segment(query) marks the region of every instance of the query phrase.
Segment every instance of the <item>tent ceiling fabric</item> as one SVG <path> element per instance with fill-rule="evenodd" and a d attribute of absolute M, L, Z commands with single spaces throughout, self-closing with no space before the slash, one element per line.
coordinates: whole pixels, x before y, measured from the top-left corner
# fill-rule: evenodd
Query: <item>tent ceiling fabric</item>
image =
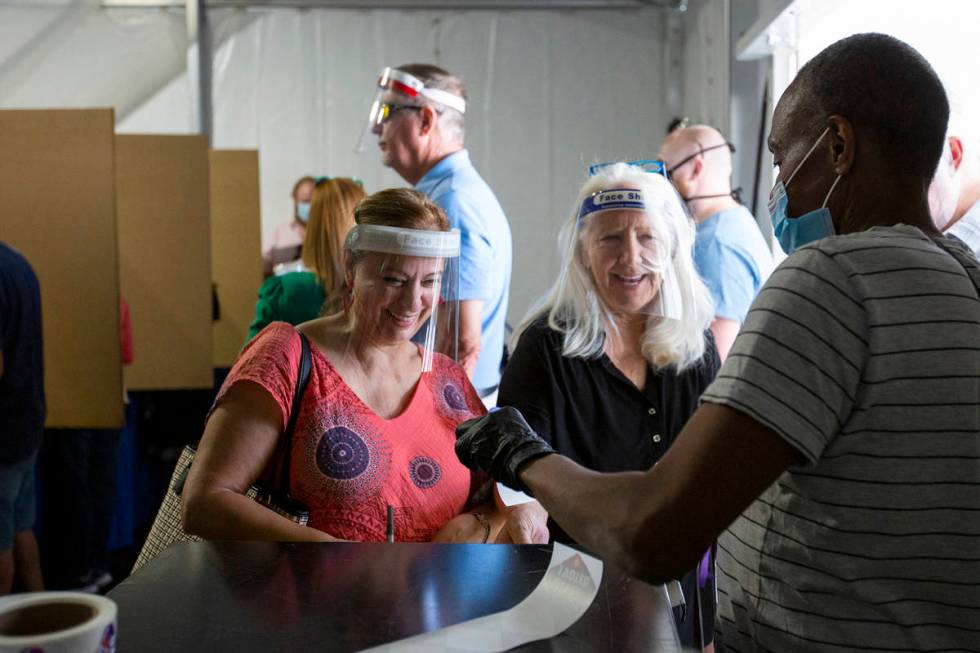
<path fill-rule="evenodd" d="M 207 6 L 212 9 L 223 8 L 319 8 L 342 9 L 413 9 L 492 10 L 509 9 L 513 10 L 554 9 L 608 9 L 658 7 L 685 11 L 688 0 L 455 0 L 451 2 L 447 0 L 207 0 Z M 101 0 L 102 6 L 115 8 L 180 7 L 185 6 L 186 0 Z"/>
<path fill-rule="evenodd" d="M 187 40 L 183 14 L 169 11 L 105 10 L 92 1 L 67 4 L 52 3 L 10 4 L 0 9 L 0 108 L 24 107 L 45 108 L 114 106 L 118 117 L 142 103 L 185 68 Z"/>

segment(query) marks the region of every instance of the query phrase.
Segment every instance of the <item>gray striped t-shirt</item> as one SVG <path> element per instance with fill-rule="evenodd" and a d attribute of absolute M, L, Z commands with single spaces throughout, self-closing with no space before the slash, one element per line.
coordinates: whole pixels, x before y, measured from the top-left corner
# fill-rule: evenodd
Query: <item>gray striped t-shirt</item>
<path fill-rule="evenodd" d="M 719 607 L 717 625 L 719 649 L 731 651 L 980 651 L 980 299 L 963 266 L 969 267 L 974 283 L 980 284 L 978 262 L 959 244 L 943 238 L 930 239 L 916 228 L 897 226 L 826 239 L 797 251 L 784 261 L 761 290 L 718 377 L 702 400 L 727 405 L 753 417 L 795 446 L 808 462 L 790 468 L 720 536 L 718 559 Z"/>

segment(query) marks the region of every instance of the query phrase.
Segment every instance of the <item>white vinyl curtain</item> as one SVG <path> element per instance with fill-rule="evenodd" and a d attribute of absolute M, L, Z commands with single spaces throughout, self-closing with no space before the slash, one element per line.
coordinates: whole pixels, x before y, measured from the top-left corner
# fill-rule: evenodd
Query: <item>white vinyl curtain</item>
<path fill-rule="evenodd" d="M 534 9 L 481 11 L 298 9 L 294 8 L 210 9 L 213 57 L 214 148 L 258 148 L 260 157 L 263 233 L 290 216 L 290 187 L 303 174 L 361 177 L 368 192 L 405 183 L 380 164 L 373 142 L 365 155 L 352 153 L 382 67 L 410 62 L 435 62 L 463 78 L 469 91 L 466 144 L 479 171 L 494 188 L 510 220 L 515 246 L 510 319 L 516 321 L 553 280 L 559 269 L 555 235 L 574 209 L 571 205 L 589 162 L 653 157 L 675 112 L 724 126 L 727 121 L 727 0 L 690 0 L 684 14 L 658 8 L 587 10 Z M 100 0 L 0 0 L 0 108 L 113 106 L 119 133 L 192 133 L 196 108 L 186 72 L 188 40 L 181 8 L 105 8 Z"/>
<path fill-rule="evenodd" d="M 215 10 L 209 13 L 214 39 L 214 148 L 256 148 L 260 150 L 263 232 L 290 216 L 292 183 L 303 174 L 359 177 L 369 192 L 406 183 L 381 165 L 373 140 L 365 154 L 352 152 L 365 120 L 377 77 L 383 66 L 414 62 L 436 63 L 461 77 L 467 86 L 466 145 L 477 168 L 495 191 L 509 218 L 515 242 L 510 321 L 517 320 L 554 279 L 559 267 L 555 237 L 562 221 L 569 218 L 577 189 L 584 182 L 587 165 L 598 160 L 653 157 L 670 118 L 664 111 L 663 46 L 664 12 L 654 8 L 638 10 L 578 11 L 438 11 L 285 9 Z M 185 78 L 178 78 L 120 124 L 120 131 L 186 131 L 190 114 Z"/>

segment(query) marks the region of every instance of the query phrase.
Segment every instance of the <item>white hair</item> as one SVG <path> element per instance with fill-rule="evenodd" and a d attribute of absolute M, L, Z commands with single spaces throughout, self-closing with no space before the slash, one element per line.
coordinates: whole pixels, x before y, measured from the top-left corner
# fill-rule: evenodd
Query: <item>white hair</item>
<path fill-rule="evenodd" d="M 440 130 L 450 142 L 463 145 L 465 137 L 464 116 L 457 110 L 437 103 L 425 101 L 437 112 L 437 123 L 439 124 Z"/>
<path fill-rule="evenodd" d="M 644 357 L 657 369 L 673 365 L 680 371 L 697 362 L 705 353 L 705 332 L 714 317 L 714 307 L 709 291 L 696 273 L 692 256 L 695 228 L 673 186 L 661 176 L 624 163 L 605 167 L 588 179 L 580 191 L 572 218 L 561 230 L 558 243 L 563 257 L 561 272 L 553 286 L 543 298 L 538 300 L 516 329 L 513 338 L 514 346 L 529 325 L 543 315 L 547 315 L 549 327 L 563 334 L 563 355 L 570 357 L 595 358 L 602 354 L 607 329 L 617 329 L 611 313 L 597 295 L 591 272 L 584 266 L 581 248 L 584 232 L 577 225 L 578 210 L 584 200 L 598 191 L 619 188 L 631 188 L 641 191 L 648 215 L 653 219 L 665 241 L 671 244 L 670 259 L 681 294 L 681 314 L 679 319 L 667 319 L 657 316 L 649 316 L 641 344 Z"/>

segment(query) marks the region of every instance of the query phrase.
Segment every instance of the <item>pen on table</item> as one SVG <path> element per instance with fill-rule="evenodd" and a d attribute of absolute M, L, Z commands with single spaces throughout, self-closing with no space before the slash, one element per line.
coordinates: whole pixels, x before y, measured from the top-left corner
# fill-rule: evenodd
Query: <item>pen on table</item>
<path fill-rule="evenodd" d="M 392 543 L 394 542 L 394 511 L 392 506 L 388 504 L 387 509 L 387 542 Z"/>

